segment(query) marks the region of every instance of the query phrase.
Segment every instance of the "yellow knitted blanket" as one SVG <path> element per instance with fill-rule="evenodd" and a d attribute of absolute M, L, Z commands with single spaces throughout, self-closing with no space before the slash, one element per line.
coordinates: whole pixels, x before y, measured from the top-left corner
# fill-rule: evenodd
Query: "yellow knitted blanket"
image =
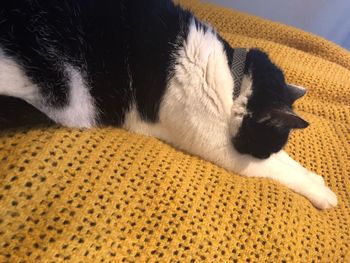
<path fill-rule="evenodd" d="M 5 132 L 0 135 L 0 262 L 57 262 L 65 260 L 72 262 L 295 262 L 350 262 L 350 53 L 320 38 L 293 28 L 234 11 L 195 1 L 182 0 L 182 4 L 193 9 L 199 17 L 212 23 L 233 46 L 259 47 L 270 53 L 274 61 L 284 69 L 289 82 L 309 87 L 308 95 L 297 104 L 297 110 L 312 124 L 308 129 L 294 133 L 287 147 L 290 154 L 308 168 L 323 176 L 327 183 L 338 196 L 340 204 L 334 209 L 323 211 L 316 210 L 305 198 L 270 180 L 240 177 L 200 159 L 179 151 L 153 138 L 132 134 L 121 130 L 109 128 L 84 131 L 52 127 L 30 130 Z"/>

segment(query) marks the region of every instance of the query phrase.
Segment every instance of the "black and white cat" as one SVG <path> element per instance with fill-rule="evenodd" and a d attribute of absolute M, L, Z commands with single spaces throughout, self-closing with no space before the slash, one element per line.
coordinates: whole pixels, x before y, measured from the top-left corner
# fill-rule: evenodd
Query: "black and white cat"
<path fill-rule="evenodd" d="M 87 128 L 103 125 L 112 125 L 142 134 L 156 137 L 178 148 L 199 156 L 229 170 L 245 176 L 271 178 L 279 182 L 306 197 L 318 208 L 325 209 L 337 205 L 337 197 L 325 184 L 323 178 L 307 170 L 293 160 L 282 149 L 292 128 L 305 128 L 308 124 L 292 111 L 292 103 L 306 93 L 303 88 L 286 84 L 282 71 L 272 63 L 266 54 L 256 49 L 234 49 L 208 25 L 199 21 L 191 13 L 176 6 L 169 0 L 2 0 L 0 4 L 0 95 L 20 98 L 37 108 L 57 123 L 70 127 Z"/>

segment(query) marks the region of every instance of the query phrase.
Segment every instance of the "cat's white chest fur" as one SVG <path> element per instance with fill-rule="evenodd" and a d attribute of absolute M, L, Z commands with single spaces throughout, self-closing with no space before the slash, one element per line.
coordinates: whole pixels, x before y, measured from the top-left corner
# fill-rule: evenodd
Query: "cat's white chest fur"
<path fill-rule="evenodd" d="M 229 156 L 222 156 L 222 149 L 227 149 L 231 147 L 230 139 L 236 133 L 240 126 L 246 110 L 245 104 L 250 93 L 251 80 L 247 77 L 243 82 L 242 95 L 234 102 L 232 98 L 234 83 L 222 45 L 213 31 L 204 31 L 197 28 L 194 23 L 190 27 L 187 40 L 182 49 L 178 50 L 174 75 L 169 81 L 167 89 L 160 106 L 159 120 L 155 125 L 142 121 L 134 105 L 125 118 L 124 128 L 140 133 L 157 137 L 173 145 L 190 153 L 201 156 L 216 163 L 223 163 Z"/>

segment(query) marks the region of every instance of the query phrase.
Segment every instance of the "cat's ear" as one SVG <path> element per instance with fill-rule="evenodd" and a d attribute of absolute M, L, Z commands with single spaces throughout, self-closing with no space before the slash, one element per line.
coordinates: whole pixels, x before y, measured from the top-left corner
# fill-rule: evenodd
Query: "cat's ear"
<path fill-rule="evenodd" d="M 273 108 L 263 111 L 259 116 L 257 122 L 260 123 L 264 123 L 268 125 L 277 127 L 293 129 L 303 129 L 307 127 L 308 127 L 309 123 L 296 114 L 293 110 L 287 107 L 283 107 L 285 108 Z"/>
<path fill-rule="evenodd" d="M 306 94 L 307 90 L 306 88 L 292 84 L 287 84 L 286 87 L 286 92 L 288 101 L 289 99 L 290 104 L 292 104 L 298 99 L 302 97 Z"/>

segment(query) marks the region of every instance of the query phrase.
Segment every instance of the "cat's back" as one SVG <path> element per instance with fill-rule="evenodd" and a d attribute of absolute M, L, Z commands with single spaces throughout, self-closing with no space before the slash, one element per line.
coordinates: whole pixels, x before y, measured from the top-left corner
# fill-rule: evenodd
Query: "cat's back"
<path fill-rule="evenodd" d="M 140 0 L 59 0 L 1 0 L 0 5 L 0 49 L 6 50 L 7 54 L 20 60 L 22 55 L 32 58 L 35 52 L 46 52 L 53 56 L 53 50 L 58 58 L 71 57 L 75 60 L 89 60 L 89 56 L 100 58 L 113 53 L 113 60 L 118 55 L 123 61 L 126 48 L 131 45 L 136 44 L 134 48 L 143 52 L 142 47 L 149 45 L 154 46 L 168 38 L 170 34 L 178 32 L 179 20 L 183 11 L 174 5 L 171 0 L 150 0 L 146 1 Z"/>
<path fill-rule="evenodd" d="M 2 94 L 20 97 L 46 113 L 48 108 L 60 109 L 66 107 L 72 100 L 72 76 L 78 76 L 83 82 L 81 86 L 86 86 L 98 109 L 100 123 L 120 125 L 123 119 L 123 112 L 129 108 L 133 96 L 144 104 L 141 108 L 150 108 L 150 120 L 155 118 L 157 110 L 153 102 L 159 101 L 166 85 L 168 67 L 170 65 L 173 46 L 182 30 L 182 21 L 186 24 L 190 15 L 174 5 L 170 0 L 159 1 L 153 0 L 146 1 L 136 0 L 24 0 L 2 0 L 0 4 L 0 66 L 13 73 L 20 73 L 26 82 L 30 81 L 34 91 L 40 93 L 40 99 L 24 98 L 28 92 L 27 87 L 20 88 L 18 83 Z M 0 77 L 0 82 L 7 83 L 8 75 Z M 60 119 L 48 114 L 55 121 L 63 123 Z M 156 91 L 150 92 L 150 87 Z"/>

